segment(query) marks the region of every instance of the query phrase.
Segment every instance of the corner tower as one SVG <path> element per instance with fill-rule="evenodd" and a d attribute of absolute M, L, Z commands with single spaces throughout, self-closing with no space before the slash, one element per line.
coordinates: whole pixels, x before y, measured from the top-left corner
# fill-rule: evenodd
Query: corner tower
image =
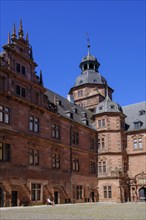
<path fill-rule="evenodd" d="M 81 70 L 81 74 L 77 77 L 74 86 L 69 90 L 69 95 L 73 97 L 74 103 L 92 111 L 94 111 L 96 106 L 102 101 L 105 99 L 106 93 L 106 88 L 107 82 L 105 78 L 99 73 L 98 69 L 100 65 L 96 57 L 92 56 L 90 52 L 90 45 L 88 42 L 88 51 L 87 55 L 83 58 L 79 66 Z M 109 87 L 108 88 L 109 97 L 112 99 L 112 97 L 113 89 Z"/>

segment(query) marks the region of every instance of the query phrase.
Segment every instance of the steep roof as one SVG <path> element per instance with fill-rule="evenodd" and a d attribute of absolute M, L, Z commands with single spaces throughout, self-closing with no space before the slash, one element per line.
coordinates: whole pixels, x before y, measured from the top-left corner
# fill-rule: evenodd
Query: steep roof
<path fill-rule="evenodd" d="M 67 99 L 48 89 L 47 88 L 47 92 L 45 93 L 50 101 L 51 102 L 56 104 L 57 106 L 57 113 L 64 117 L 74 121 L 82 125 L 89 127 L 93 129 L 95 129 L 93 122 L 93 120 L 91 120 L 91 118 L 93 114 L 90 110 L 85 109 L 82 107 L 78 105 L 76 105 L 71 102 Z"/>
<path fill-rule="evenodd" d="M 127 127 L 127 131 L 134 131 L 139 130 L 146 129 L 146 102 L 139 102 L 141 103 L 130 104 L 132 105 L 124 106 L 122 107 L 123 111 L 123 112 L 127 117 L 126 116 L 126 121 L 125 121 L 128 126 Z"/>

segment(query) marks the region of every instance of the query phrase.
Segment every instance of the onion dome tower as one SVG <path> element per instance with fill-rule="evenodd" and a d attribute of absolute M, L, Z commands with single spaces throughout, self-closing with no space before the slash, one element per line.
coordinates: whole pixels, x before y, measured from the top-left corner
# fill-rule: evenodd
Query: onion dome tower
<path fill-rule="evenodd" d="M 90 43 L 88 40 L 88 46 L 87 44 L 88 50 L 87 55 L 83 58 L 79 66 L 81 70 L 81 74 L 76 78 L 74 86 L 70 89 L 69 94 L 69 96 L 73 98 L 75 104 L 82 106 L 87 109 L 94 111 L 95 108 L 97 104 L 105 99 L 107 82 L 105 78 L 99 73 L 98 69 L 100 65 L 96 57 L 92 56 L 90 52 Z M 108 92 L 109 90 L 109 95 L 112 100 L 112 94 L 113 90 L 109 87 Z"/>

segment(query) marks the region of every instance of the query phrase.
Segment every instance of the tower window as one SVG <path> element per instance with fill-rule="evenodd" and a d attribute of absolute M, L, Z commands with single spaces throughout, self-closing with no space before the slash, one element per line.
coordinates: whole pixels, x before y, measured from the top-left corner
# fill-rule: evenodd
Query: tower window
<path fill-rule="evenodd" d="M 87 70 L 87 64 L 84 65 L 84 70 Z"/>
<path fill-rule="evenodd" d="M 94 67 L 92 63 L 89 64 L 89 69 L 93 69 L 93 67 Z"/>

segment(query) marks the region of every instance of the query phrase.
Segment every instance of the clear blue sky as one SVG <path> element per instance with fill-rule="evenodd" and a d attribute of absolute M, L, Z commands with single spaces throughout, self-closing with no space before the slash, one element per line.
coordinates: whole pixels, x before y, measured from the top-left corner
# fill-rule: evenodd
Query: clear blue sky
<path fill-rule="evenodd" d="M 35 60 L 38 65 L 37 69 L 38 75 L 41 69 L 43 73 L 44 86 L 65 97 L 66 97 L 71 87 L 73 87 L 76 77 L 81 73 L 79 66 L 82 59 L 87 53 L 87 45 L 86 34 L 88 31 L 91 45 L 91 54 L 96 56 L 101 65 L 99 69 L 100 74 L 104 76 L 108 82 L 109 86 L 114 89 L 113 98 L 118 103 L 123 106 L 139 102 L 146 100 L 146 79 L 145 75 L 146 47 L 145 43 L 146 37 L 146 4 L 145 0 L 105 0 L 67 1 L 46 1 L 41 0 L 33 1 L 26 1 L 1 0 L 0 4 L 1 8 L 0 23 L 0 46 L 7 44 L 8 32 L 12 33 L 13 25 L 15 21 L 17 32 L 19 28 L 20 19 L 22 18 L 24 34 L 28 31 L 29 35 L 29 41 L 33 48 L 33 55 Z"/>

